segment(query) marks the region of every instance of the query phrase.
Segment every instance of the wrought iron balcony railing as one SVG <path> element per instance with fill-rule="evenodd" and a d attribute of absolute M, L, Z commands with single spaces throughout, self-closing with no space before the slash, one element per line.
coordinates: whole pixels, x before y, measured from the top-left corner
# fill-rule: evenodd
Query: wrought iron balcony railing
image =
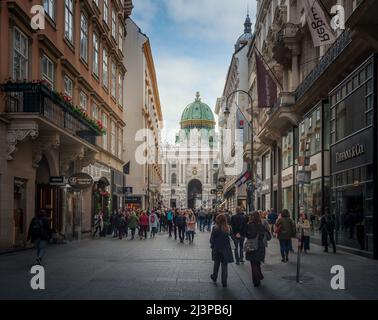
<path fill-rule="evenodd" d="M 94 121 L 90 121 L 85 118 L 63 101 L 43 83 L 8 83 L 1 85 L 3 92 L 6 92 L 6 113 L 25 113 L 36 114 L 43 117 L 52 123 L 74 135 L 78 136 L 96 146 L 96 137 L 101 135 L 101 129 L 96 125 Z"/>
<path fill-rule="evenodd" d="M 296 101 L 300 100 L 306 93 L 310 88 L 339 56 L 349 44 L 352 40 L 350 31 L 346 30 L 337 38 L 336 41 L 325 54 L 314 69 L 310 73 L 298 87 L 295 92 L 295 97 Z"/>

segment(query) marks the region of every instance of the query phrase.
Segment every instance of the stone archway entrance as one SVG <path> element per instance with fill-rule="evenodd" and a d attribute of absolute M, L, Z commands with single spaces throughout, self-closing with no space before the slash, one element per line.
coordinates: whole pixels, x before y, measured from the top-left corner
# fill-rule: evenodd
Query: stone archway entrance
<path fill-rule="evenodd" d="M 188 208 L 193 209 L 195 209 L 202 205 L 202 194 L 203 190 L 202 187 L 202 183 L 197 179 L 193 179 L 195 180 L 190 181 L 188 185 Z"/>

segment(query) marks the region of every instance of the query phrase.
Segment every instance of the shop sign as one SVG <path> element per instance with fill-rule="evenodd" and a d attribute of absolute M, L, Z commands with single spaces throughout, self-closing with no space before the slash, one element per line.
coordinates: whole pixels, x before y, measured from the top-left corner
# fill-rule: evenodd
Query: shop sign
<path fill-rule="evenodd" d="M 72 188 L 80 190 L 84 190 L 90 188 L 93 184 L 94 181 L 92 177 L 89 175 L 85 173 L 78 173 L 73 175 L 68 179 L 68 183 Z"/>
<path fill-rule="evenodd" d="M 297 177 L 296 175 L 297 180 L 297 184 L 311 184 L 311 171 L 308 171 L 300 170 L 298 171 L 297 172 Z"/>
<path fill-rule="evenodd" d="M 142 202 L 142 201 L 141 197 L 133 196 L 129 196 L 125 198 L 125 202 L 129 204 L 141 204 Z"/>
<path fill-rule="evenodd" d="M 335 145 L 331 147 L 332 163 L 332 172 L 338 172 L 343 171 L 348 169 L 373 163 L 374 159 L 373 156 L 373 147 L 371 143 L 374 136 L 372 128 L 369 128 Z"/>
<path fill-rule="evenodd" d="M 346 161 L 360 156 L 364 154 L 365 152 L 365 146 L 362 144 L 358 144 L 350 148 L 340 152 L 336 152 L 336 163 L 340 163 Z"/>
<path fill-rule="evenodd" d="M 49 182 L 50 186 L 65 186 L 66 184 L 66 180 L 64 176 L 52 176 L 51 178 L 50 176 Z"/>

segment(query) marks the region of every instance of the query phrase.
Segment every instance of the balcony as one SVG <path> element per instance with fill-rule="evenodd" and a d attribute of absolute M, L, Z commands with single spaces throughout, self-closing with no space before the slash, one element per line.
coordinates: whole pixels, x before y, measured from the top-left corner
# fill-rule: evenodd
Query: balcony
<path fill-rule="evenodd" d="M 10 115 L 17 117 L 21 117 L 25 118 L 26 114 L 40 117 L 46 122 L 54 125 L 68 133 L 84 140 L 96 146 L 96 137 L 102 134 L 101 126 L 91 119 L 82 111 L 66 102 L 56 93 L 52 91 L 43 83 L 8 83 L 1 85 L 2 91 L 6 92 L 5 103 L 5 111 Z"/>
<path fill-rule="evenodd" d="M 307 92 L 313 85 L 325 72 L 337 59 L 340 55 L 350 43 L 352 41 L 351 34 L 347 29 L 341 35 L 326 53 L 309 75 L 305 79 L 298 87 L 295 93 L 295 97 L 296 101 L 300 100 Z"/>
<path fill-rule="evenodd" d="M 290 23 L 285 23 L 279 32 L 277 33 L 273 42 L 273 58 L 279 63 L 285 66 L 287 65 L 291 65 L 292 48 L 295 44 L 299 43 L 300 38 L 300 26 L 296 24 Z"/>

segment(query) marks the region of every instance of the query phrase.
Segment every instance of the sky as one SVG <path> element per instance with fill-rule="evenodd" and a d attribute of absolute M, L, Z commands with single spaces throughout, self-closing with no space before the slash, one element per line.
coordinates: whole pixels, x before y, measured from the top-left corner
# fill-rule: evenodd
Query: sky
<path fill-rule="evenodd" d="M 197 91 L 201 93 L 201 99 L 214 111 L 217 98 L 222 95 L 229 66 L 237 39 L 244 31 L 244 23 L 248 9 L 253 23 L 255 21 L 256 11 L 256 0 L 133 0 L 134 8 L 131 16 L 141 29 L 150 39 L 156 71 L 164 121 L 163 141 L 173 142 L 175 135 L 180 129 L 179 124 L 182 112 L 189 103 L 193 102 Z"/>

